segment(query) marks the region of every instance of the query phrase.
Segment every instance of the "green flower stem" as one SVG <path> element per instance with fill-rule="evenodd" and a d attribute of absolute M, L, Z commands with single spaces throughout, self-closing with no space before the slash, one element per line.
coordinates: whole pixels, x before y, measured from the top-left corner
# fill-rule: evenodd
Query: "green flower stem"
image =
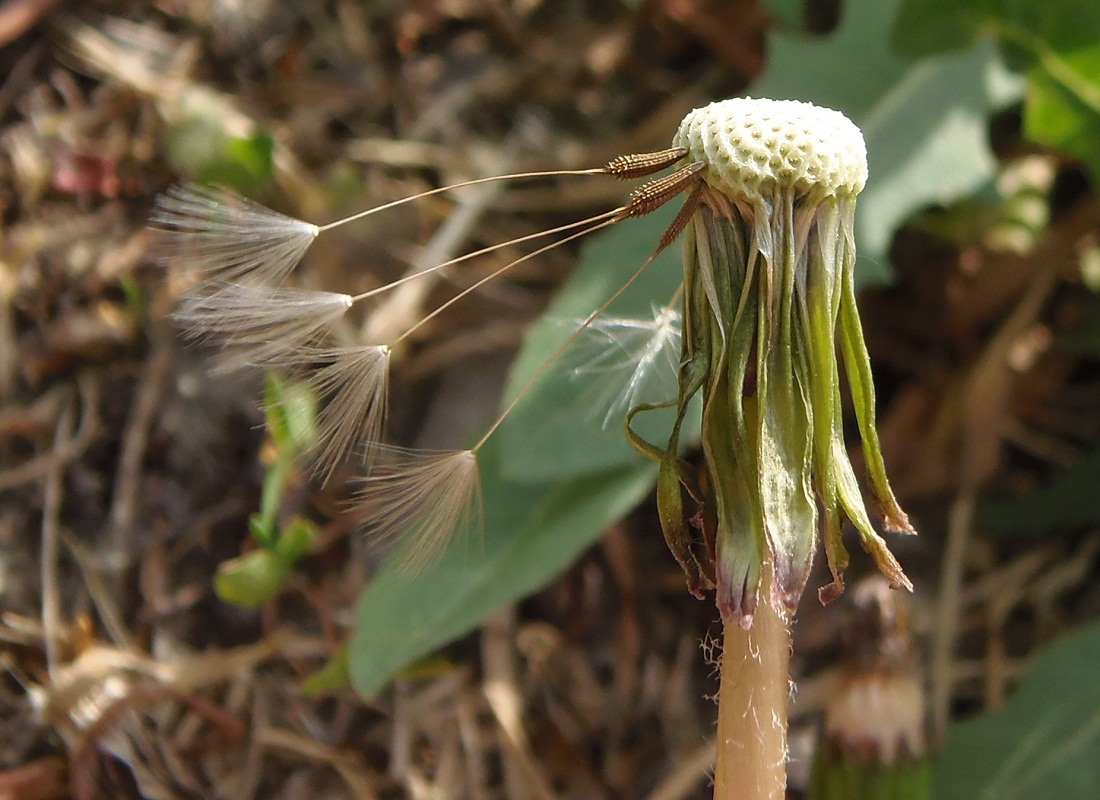
<path fill-rule="evenodd" d="M 725 622 L 721 672 L 714 800 L 784 800 L 786 783 L 788 678 L 791 643 L 789 622 L 767 602 L 758 604 L 751 629 L 746 630 L 734 620 Z M 762 570 L 762 586 L 768 587 L 771 580 L 771 565 L 766 561 Z"/>

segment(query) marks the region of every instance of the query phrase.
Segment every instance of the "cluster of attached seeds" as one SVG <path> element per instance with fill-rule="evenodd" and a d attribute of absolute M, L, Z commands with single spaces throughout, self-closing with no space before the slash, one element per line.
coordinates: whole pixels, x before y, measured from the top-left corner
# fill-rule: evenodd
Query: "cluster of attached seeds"
<path fill-rule="evenodd" d="M 790 188 L 800 195 L 859 194 L 867 179 L 866 147 L 860 130 L 840 112 L 801 102 L 736 98 L 710 104 L 688 114 L 682 122 L 672 144 L 688 149 L 690 159 L 708 164 L 705 180 L 715 189 L 730 197 L 747 197 L 765 195 L 773 188 Z"/>

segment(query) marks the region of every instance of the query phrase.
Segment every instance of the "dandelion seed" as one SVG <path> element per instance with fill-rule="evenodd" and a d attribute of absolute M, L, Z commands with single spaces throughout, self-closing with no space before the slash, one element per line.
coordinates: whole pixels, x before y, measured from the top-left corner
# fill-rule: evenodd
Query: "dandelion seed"
<path fill-rule="evenodd" d="M 317 225 L 287 216 L 254 202 L 226 188 L 191 184 L 171 187 L 158 198 L 150 221 L 153 228 L 163 235 L 168 255 L 180 259 L 212 280 L 226 282 L 247 281 L 272 285 L 280 284 L 295 268 L 318 235 L 386 210 L 427 197 L 461 188 L 495 182 L 563 176 L 610 176 L 623 180 L 639 178 L 658 172 L 683 157 L 686 152 L 682 147 L 662 151 L 618 157 L 602 167 L 593 169 L 540 171 L 480 178 L 430 190 L 389 202 L 323 225 Z M 615 216 L 619 219 L 648 212 L 660 204 L 651 192 L 627 205 L 598 216 L 596 220 Z M 587 220 L 487 248 L 480 253 L 584 224 Z M 670 188 L 660 179 L 654 182 L 667 194 Z M 433 272 L 447 265 L 440 265 L 418 274 Z M 470 258 L 472 254 L 447 263 L 453 263 Z"/>
<path fill-rule="evenodd" d="M 590 420 L 602 415 L 602 425 L 606 428 L 625 417 L 630 408 L 643 403 L 660 403 L 676 398 L 681 342 L 681 315 L 672 308 L 654 305 L 652 318 L 605 317 L 594 321 L 574 348 L 566 354 L 562 367 L 571 371 L 574 380 L 590 379 L 594 382 L 582 395 L 581 400 L 589 409 L 586 417 Z M 569 321 L 572 327 L 581 321 Z"/>
<path fill-rule="evenodd" d="M 578 222 L 487 247 L 356 296 L 273 286 L 286 278 L 318 234 L 403 203 L 459 187 L 444 187 L 391 202 L 319 227 L 278 214 L 228 192 L 196 187 L 174 188 L 159 200 L 153 224 L 170 235 L 176 253 L 207 272 L 211 279 L 184 300 L 175 316 L 191 339 L 218 341 L 224 349 L 223 367 L 258 366 L 304 367 L 323 363 L 310 382 L 329 402 L 320 413 L 315 469 L 327 481 L 336 466 L 361 445 L 368 463 L 379 457 L 357 497 L 372 532 L 384 538 L 407 537 L 406 564 L 419 568 L 444 548 L 456 532 L 468 527 L 480 510 L 480 485 L 476 456 L 522 397 L 562 353 L 624 292 L 686 225 L 700 188 L 700 167 L 696 164 L 642 185 L 623 206 Z M 380 445 L 386 410 L 389 350 L 386 346 L 331 348 L 322 341 L 348 308 L 356 303 L 462 261 L 541 236 L 575 232 L 515 260 L 474 283 L 419 320 L 394 341 L 400 341 L 454 303 L 516 265 L 574 239 L 631 217 L 647 214 L 689 189 L 689 199 L 652 254 L 635 274 L 578 328 L 522 389 L 474 447 L 462 452 L 424 454 Z M 644 363 L 632 366 L 625 397 L 636 398 L 647 381 L 646 375 L 663 356 L 673 329 L 675 312 L 669 312 L 656 323 L 647 341 L 626 336 L 627 322 L 609 323 L 600 335 L 629 350 Z M 530 173 L 473 180 L 459 186 L 522 178 L 564 175 L 607 175 L 626 180 L 656 173 L 685 156 L 684 147 L 623 157 L 599 169 Z"/>
<path fill-rule="evenodd" d="M 475 450 L 429 453 L 387 447 L 382 455 L 388 454 L 392 460 L 378 464 L 365 480 L 356 500 L 356 506 L 365 512 L 368 532 L 383 539 L 400 537 L 406 541 L 401 553 L 404 566 L 413 570 L 423 567 L 441 552 L 456 535 L 466 530 L 479 518 L 481 505 L 480 478 Z"/>
<path fill-rule="evenodd" d="M 320 232 L 318 226 L 276 212 L 226 189 L 192 184 L 172 187 L 158 197 L 151 222 L 162 234 L 169 255 L 180 259 L 212 280 L 230 282 L 248 281 L 272 285 L 279 284 L 293 271 Z"/>
<path fill-rule="evenodd" d="M 561 354 L 581 336 L 637 279 L 652 263 L 663 248 L 659 246 L 621 287 L 586 319 L 527 381 L 477 443 L 466 451 L 432 454 L 381 447 L 380 453 L 390 453 L 396 456 L 393 462 L 379 464 L 366 479 L 357 504 L 366 511 L 368 528 L 383 538 L 401 535 L 410 541 L 403 555 L 407 567 L 420 568 L 443 550 L 456 533 L 466 528 L 479 517 L 481 501 L 477 454 L 497 431 L 525 394 L 550 369 Z M 675 219 L 670 230 L 679 223 Z"/>
<path fill-rule="evenodd" d="M 318 343 L 352 305 L 352 298 L 346 294 L 291 288 L 273 288 L 248 284 L 229 283 L 187 296 L 173 317 L 183 326 L 185 334 L 194 340 L 216 340 L 223 348 L 222 368 L 233 369 L 245 366 L 285 366 L 301 363 L 310 353 L 310 346 Z"/>
<path fill-rule="evenodd" d="M 327 482 L 336 466 L 347 459 L 357 446 L 362 446 L 364 459 L 368 466 L 372 463 L 375 449 L 380 444 L 386 415 L 390 349 L 385 346 L 361 346 L 327 350 L 318 354 L 317 361 L 327 364 L 309 376 L 309 381 L 319 395 L 326 399 L 319 413 L 316 452 L 316 469 L 321 482 Z"/>

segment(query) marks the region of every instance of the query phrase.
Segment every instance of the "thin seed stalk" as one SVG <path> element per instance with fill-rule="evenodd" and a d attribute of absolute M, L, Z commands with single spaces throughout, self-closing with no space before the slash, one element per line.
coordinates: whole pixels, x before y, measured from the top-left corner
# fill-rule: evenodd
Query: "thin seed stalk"
<path fill-rule="evenodd" d="M 788 620 L 768 603 L 761 603 L 756 612 L 753 625 L 748 631 L 735 621 L 727 621 L 724 626 L 718 711 L 718 727 L 714 800 L 782 800 L 785 796 L 787 743 L 787 707 L 789 695 L 790 626 Z M 771 566 L 766 562 L 761 574 L 765 586 L 771 582 Z"/>

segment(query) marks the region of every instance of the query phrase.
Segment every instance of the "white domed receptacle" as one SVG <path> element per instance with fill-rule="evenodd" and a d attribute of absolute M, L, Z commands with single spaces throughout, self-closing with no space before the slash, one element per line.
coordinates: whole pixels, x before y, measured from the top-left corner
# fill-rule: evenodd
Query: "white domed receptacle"
<path fill-rule="evenodd" d="M 754 197 L 781 189 L 793 189 L 796 195 L 857 195 L 867 180 L 866 146 L 860 129 L 840 112 L 799 101 L 735 98 L 713 103 L 690 112 L 683 120 L 672 145 L 688 149 L 688 159 L 708 164 L 703 178 L 713 188 L 731 197 Z"/>

